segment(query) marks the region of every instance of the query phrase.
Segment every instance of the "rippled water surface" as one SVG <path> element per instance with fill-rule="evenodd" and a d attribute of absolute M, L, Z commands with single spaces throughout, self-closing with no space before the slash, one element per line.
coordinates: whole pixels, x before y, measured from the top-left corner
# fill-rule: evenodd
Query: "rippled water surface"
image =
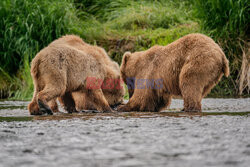
<path fill-rule="evenodd" d="M 195 166 L 199 167 L 204 166 L 249 166 L 250 162 L 250 98 L 243 99 L 203 99 L 203 114 L 190 114 L 179 112 L 183 104 L 182 100 L 173 100 L 170 110 L 165 111 L 161 113 L 118 113 L 112 114 L 90 113 L 69 114 L 59 113 L 52 116 L 42 116 L 30 117 L 26 108 L 27 102 L 15 101 L 0 101 L 0 166 L 70 166 L 150 166 Z"/>

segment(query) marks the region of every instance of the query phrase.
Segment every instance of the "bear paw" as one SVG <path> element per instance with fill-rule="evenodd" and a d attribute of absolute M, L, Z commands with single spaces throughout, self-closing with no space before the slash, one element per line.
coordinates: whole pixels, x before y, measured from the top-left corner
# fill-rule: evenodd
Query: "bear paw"
<path fill-rule="evenodd" d="M 117 107 L 117 111 L 120 112 L 130 112 L 130 110 L 128 106 L 126 105 L 121 105 Z"/>
<path fill-rule="evenodd" d="M 40 109 L 39 110 L 39 114 L 40 112 L 43 113 L 39 115 L 46 114 L 47 113 L 49 115 L 53 115 L 53 113 L 51 109 L 39 99 L 38 100 L 38 104 Z"/>

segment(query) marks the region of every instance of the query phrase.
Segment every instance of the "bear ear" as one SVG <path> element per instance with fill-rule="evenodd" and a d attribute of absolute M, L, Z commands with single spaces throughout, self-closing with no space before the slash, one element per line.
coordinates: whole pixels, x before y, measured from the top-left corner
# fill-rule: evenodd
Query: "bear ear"
<path fill-rule="evenodd" d="M 123 56 L 122 63 L 123 64 L 125 65 L 130 57 L 131 56 L 131 52 L 125 52 Z"/>

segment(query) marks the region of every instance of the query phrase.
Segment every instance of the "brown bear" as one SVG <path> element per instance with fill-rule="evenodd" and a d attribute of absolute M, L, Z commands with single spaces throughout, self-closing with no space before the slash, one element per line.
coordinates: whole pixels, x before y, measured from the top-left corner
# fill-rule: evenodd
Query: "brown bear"
<path fill-rule="evenodd" d="M 201 34 L 189 34 L 166 46 L 155 46 L 145 51 L 136 52 L 134 53 L 126 52 L 123 57 L 121 67 L 121 75 L 124 81 L 128 85 L 130 101 L 125 105 L 118 107 L 118 111 L 159 111 L 169 106 L 170 105 L 172 96 L 182 96 L 184 100 L 184 111 L 191 111 L 189 112 L 201 111 L 201 101 L 219 81 L 224 73 L 227 78 L 229 75 L 229 64 L 227 59 L 221 48 L 210 38 Z"/>
<path fill-rule="evenodd" d="M 123 98 L 125 91 L 123 85 L 120 81 L 122 81 L 120 77 L 120 69 L 118 64 L 110 59 L 104 49 L 97 46 L 93 46 L 86 43 L 79 37 L 74 35 L 67 35 L 62 37 L 57 40 L 53 41 L 50 45 L 66 44 L 76 48 L 85 52 L 93 56 L 97 59 L 99 60 L 103 60 L 103 62 L 106 66 L 107 70 L 107 74 L 104 83 L 109 80 L 112 79 L 111 81 L 114 82 L 114 88 L 107 88 L 109 89 L 102 88 L 103 92 L 104 95 L 110 106 L 114 107 L 122 103 L 123 102 Z M 73 94 L 69 94 L 63 98 L 58 98 L 58 99 L 61 104 L 65 109 L 65 110 L 73 112 L 75 111 L 90 110 L 96 110 L 95 106 L 90 102 L 92 101 L 87 100 L 86 94 L 82 91 L 79 91 L 75 92 L 71 93 Z M 51 102 L 51 109 L 52 107 L 55 111 L 58 111 L 58 109 L 56 101 L 52 101 L 54 102 Z M 65 105 L 66 102 L 69 105 Z"/>
<path fill-rule="evenodd" d="M 89 76 L 102 82 L 101 85 L 108 79 L 112 79 L 116 81 L 120 80 L 120 73 L 118 64 L 114 62 L 109 58 L 104 49 L 96 46 L 92 46 L 86 43 L 80 38 L 74 35 L 66 35 L 54 41 L 48 46 L 40 51 L 32 61 L 31 66 L 31 72 L 35 88 L 32 102 L 27 106 L 31 114 L 41 114 L 45 112 L 52 114 L 52 109 L 54 112 L 58 111 L 56 100 L 56 97 L 68 112 L 76 111 L 76 108 L 85 108 L 87 107 L 82 105 L 90 103 L 94 108 L 100 111 L 112 111 L 109 105 L 115 105 L 120 103 L 123 101 L 124 89 L 119 83 L 117 86 L 111 89 L 102 89 L 102 86 L 94 89 L 87 89 L 86 81 Z M 106 94 L 107 98 L 104 98 Z"/>
<path fill-rule="evenodd" d="M 103 92 L 104 95 L 110 106 L 115 106 L 122 103 L 123 101 L 123 97 L 125 92 L 122 83 L 119 82 L 121 81 L 120 74 L 120 69 L 118 64 L 110 59 L 104 49 L 97 46 L 93 46 L 86 43 L 80 38 L 78 36 L 72 35 L 67 35 L 51 43 L 51 45 L 57 45 L 63 43 L 63 44 L 67 44 L 80 50 L 84 51 L 88 54 L 92 55 L 93 56 L 97 59 L 99 60 L 103 60 L 103 62 L 106 66 L 107 70 L 107 73 L 105 78 L 104 83 L 110 79 L 113 79 L 110 81 L 114 82 L 114 88 L 107 88 L 109 89 L 102 88 Z M 74 100 L 76 104 L 77 111 L 84 110 L 92 110 L 96 109 L 91 102 L 92 101 L 85 100 L 83 104 L 82 99 L 86 99 L 84 92 L 80 91 L 77 92 L 74 92 L 72 95 Z M 59 99 L 60 103 L 61 102 L 63 101 Z"/>

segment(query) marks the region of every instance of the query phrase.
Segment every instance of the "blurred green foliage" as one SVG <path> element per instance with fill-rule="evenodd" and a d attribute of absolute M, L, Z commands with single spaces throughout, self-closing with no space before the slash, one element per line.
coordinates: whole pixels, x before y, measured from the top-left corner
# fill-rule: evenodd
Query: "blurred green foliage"
<path fill-rule="evenodd" d="M 227 95 L 232 95 L 236 93 L 234 82 L 236 79 L 240 68 L 242 52 L 239 45 L 243 46 L 249 34 L 248 30 L 249 20 L 249 5 L 246 0 L 174 0 L 108 0 L 42 0 L 0 0 L 0 85 L 1 97 L 13 97 L 16 99 L 30 99 L 32 96 L 33 86 L 31 77 L 29 72 L 30 68 L 29 63 L 39 50 L 46 46 L 55 39 L 66 34 L 76 34 L 80 36 L 87 42 L 100 45 L 106 49 L 112 59 L 120 63 L 122 55 L 126 50 L 134 51 L 147 49 L 155 44 L 166 45 L 183 36 L 190 33 L 197 32 L 205 33 L 213 38 L 222 46 L 230 60 L 231 69 L 232 73 L 231 78 L 223 80 L 213 91 L 214 94 Z"/>
<path fill-rule="evenodd" d="M 31 97 L 30 93 L 32 89 L 32 83 L 29 72 L 29 63 L 39 50 L 43 48 L 53 40 L 64 34 L 71 32 L 78 20 L 76 10 L 72 2 L 64 0 L 53 0 L 55 1 L 45 0 L 41 1 L 37 0 L 0 0 L 0 5 L 0 66 L 2 70 L 10 76 L 10 78 L 17 77 L 19 82 L 9 81 L 11 85 L 15 84 L 15 86 L 11 86 L 10 89 L 15 88 L 13 91 L 19 90 L 22 92 L 17 97 Z M 14 95 L 18 95 L 15 92 Z"/>

